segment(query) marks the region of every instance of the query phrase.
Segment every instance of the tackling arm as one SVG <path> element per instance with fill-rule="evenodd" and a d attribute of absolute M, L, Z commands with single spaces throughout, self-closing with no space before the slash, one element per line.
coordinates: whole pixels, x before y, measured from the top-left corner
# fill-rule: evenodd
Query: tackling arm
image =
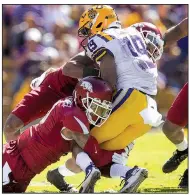
<path fill-rule="evenodd" d="M 116 86 L 116 77 L 117 79 L 116 71 L 116 67 L 114 57 L 113 57 L 109 54 L 107 53 L 101 60 L 100 66 L 100 70 L 102 79 L 106 81 L 112 86 L 113 90 L 115 90 Z"/>
<path fill-rule="evenodd" d="M 88 76 L 98 76 L 99 72 L 99 70 L 94 67 L 94 62 L 86 55 L 84 51 L 82 52 L 81 52 L 72 58 L 71 59 L 71 60 L 64 65 L 63 66 L 63 74 L 67 76 L 69 76 L 75 78 L 82 78 Z"/>
<path fill-rule="evenodd" d="M 65 129 L 64 132 L 64 136 L 75 141 L 78 145 L 81 148 L 88 154 L 97 167 L 100 167 L 105 165 L 111 162 L 112 162 L 112 158 L 114 154 L 114 151 L 108 151 L 100 148 L 100 146 L 95 138 L 89 134 L 84 134 L 71 131 L 69 129 Z M 119 152 L 123 150 L 121 150 L 117 152 L 121 153 Z"/>
<path fill-rule="evenodd" d="M 6 142 L 8 142 L 12 140 L 16 140 L 20 134 L 20 129 L 23 128 L 24 124 L 16 115 L 12 114 L 10 114 L 7 119 L 4 126 L 3 130 Z"/>
<path fill-rule="evenodd" d="M 84 147 L 86 144 L 88 140 L 89 136 L 89 134 L 78 133 L 78 132 L 70 130 L 67 128 L 66 128 L 60 132 L 63 134 L 61 135 L 65 138 L 63 139 L 74 140 L 81 148 L 85 148 Z"/>
<path fill-rule="evenodd" d="M 179 40 L 180 39 L 188 35 L 188 18 L 183 19 L 180 23 L 173 27 L 172 27 L 165 32 L 164 37 L 165 47 L 167 47 L 172 44 Z"/>

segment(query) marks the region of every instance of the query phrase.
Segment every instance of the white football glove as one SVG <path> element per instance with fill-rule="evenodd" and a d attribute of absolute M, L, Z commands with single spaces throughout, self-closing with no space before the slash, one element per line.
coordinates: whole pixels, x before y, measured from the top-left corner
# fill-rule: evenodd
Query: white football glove
<path fill-rule="evenodd" d="M 46 77 L 46 76 L 52 72 L 53 72 L 57 69 L 53 68 L 50 68 L 44 72 L 41 76 L 36 78 L 32 80 L 30 85 L 31 89 L 35 89 L 40 86 L 40 85 Z"/>
<path fill-rule="evenodd" d="M 134 142 L 131 142 L 124 150 L 126 151 L 120 154 L 116 153 L 113 154 L 112 158 L 112 162 L 119 164 L 126 165 L 127 163 L 127 162 L 129 155 L 130 151 L 132 150 L 134 146 Z"/>

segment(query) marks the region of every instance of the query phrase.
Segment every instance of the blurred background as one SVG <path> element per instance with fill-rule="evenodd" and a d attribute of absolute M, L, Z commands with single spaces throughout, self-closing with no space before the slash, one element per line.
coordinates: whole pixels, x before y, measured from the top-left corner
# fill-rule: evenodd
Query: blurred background
<path fill-rule="evenodd" d="M 11 111 L 22 98 L 24 94 L 30 91 L 30 83 L 32 79 L 39 76 L 50 67 L 59 67 L 77 53 L 83 49 L 80 46 L 80 38 L 77 37 L 78 23 L 79 19 L 83 11 L 92 6 L 88 5 L 3 5 L 3 79 L 3 123 Z M 161 113 L 165 115 L 171 104 L 179 91 L 188 79 L 188 37 L 185 37 L 168 49 L 165 50 L 162 58 L 158 63 L 159 74 L 158 83 L 159 90 L 157 97 L 158 108 Z M 156 25 L 164 33 L 169 28 L 173 26 L 188 16 L 188 5 L 112 5 L 115 9 L 124 28 L 138 22 L 150 22 Z"/>

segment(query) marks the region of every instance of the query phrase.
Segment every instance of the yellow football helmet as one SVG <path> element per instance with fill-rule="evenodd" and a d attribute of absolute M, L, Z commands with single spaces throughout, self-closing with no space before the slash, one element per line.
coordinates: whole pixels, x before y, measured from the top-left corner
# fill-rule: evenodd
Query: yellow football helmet
<path fill-rule="evenodd" d="M 83 37 L 88 37 L 92 35 L 98 33 L 96 32 L 102 31 L 108 28 L 109 27 L 121 27 L 121 24 L 115 11 L 111 6 L 105 5 L 96 5 L 91 8 L 85 11 L 82 15 L 79 21 L 79 25 L 78 36 Z"/>

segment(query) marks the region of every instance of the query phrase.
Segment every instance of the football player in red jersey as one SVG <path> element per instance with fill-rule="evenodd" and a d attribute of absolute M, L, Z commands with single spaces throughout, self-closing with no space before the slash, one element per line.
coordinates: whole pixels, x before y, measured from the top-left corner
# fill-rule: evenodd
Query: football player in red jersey
<path fill-rule="evenodd" d="M 168 112 L 166 120 L 164 123 L 163 127 L 163 131 L 166 136 L 172 143 L 176 145 L 177 149 L 174 153 L 172 157 L 164 164 L 162 169 L 164 173 L 169 173 L 177 169 L 178 167 L 181 163 L 183 161 L 187 158 L 188 154 L 188 144 L 186 139 L 184 135 L 183 127 L 187 126 L 188 120 L 188 83 L 186 83 L 179 93 Z M 167 30 L 164 37 L 165 45 L 166 47 L 170 45 L 180 39 L 188 35 L 188 20 L 186 17 L 185 19 L 175 26 Z M 179 187 L 186 188 L 188 187 L 188 169 L 186 169 L 184 173 L 180 183 L 179 182 Z"/>
<path fill-rule="evenodd" d="M 187 18 L 180 23 L 174 27 L 168 30 L 165 34 L 164 41 L 165 39 L 165 45 L 166 47 L 170 45 L 172 43 L 176 41 L 184 36 L 186 36 L 187 32 L 187 25 L 188 21 Z M 60 178 L 60 181 L 62 180 L 62 177 L 59 172 L 59 168 L 47 173 L 49 174 L 47 176 L 47 177 L 50 182 L 60 189 L 56 184 L 58 184 L 58 183 L 54 181 L 58 181 L 56 178 Z M 174 124 L 170 127 L 172 128 L 164 128 L 163 130 L 166 135 L 174 138 L 175 139 L 173 140 L 178 139 L 176 135 L 175 137 L 175 132 L 179 130 L 179 128 L 176 129 L 175 125 Z M 69 76 L 74 75 L 76 75 L 74 71 L 73 72 L 74 68 L 73 64 L 67 64 L 64 68 L 65 74 Z M 81 75 L 81 71 L 78 71 L 79 75 Z M 168 123 L 168 121 L 166 121 L 165 124 L 166 126 Z M 173 141 L 170 139 L 174 144 L 176 142 L 174 141 Z M 59 183 L 61 187 L 61 181 L 60 183 L 59 181 Z M 63 175 L 66 176 L 67 174 Z M 80 70 L 80 67 L 79 68 Z M 180 128 L 181 130 L 181 127 Z"/>
<path fill-rule="evenodd" d="M 62 98 L 72 95 L 72 93 L 78 80 L 77 78 L 81 78 L 87 76 L 96 75 L 100 74 L 98 70 L 94 68 L 93 64 L 94 64 L 90 58 L 86 56 L 83 51 L 75 56 L 68 62 L 60 68 L 55 69 L 51 68 L 45 72 L 38 78 L 33 81 L 31 85 L 32 89 L 29 93 L 24 96 L 24 97 L 11 113 L 8 117 L 6 121 L 3 129 L 6 141 L 15 140 L 20 134 L 20 129 L 28 124 L 33 121 L 44 116 L 51 108 L 55 102 Z"/>
<path fill-rule="evenodd" d="M 63 176 L 71 176 L 81 171 L 77 166 L 78 165 L 86 174 L 85 179 L 79 192 L 85 193 L 88 192 L 94 192 L 94 187 L 96 182 L 99 177 L 100 173 L 93 169 L 92 165 L 90 165 L 87 154 L 88 154 L 96 166 L 100 168 L 101 172 L 104 176 L 111 177 L 120 177 L 124 179 L 123 186 L 119 192 L 131 192 L 135 191 L 138 187 L 147 177 L 148 172 L 146 169 L 140 168 L 136 166 L 132 168 L 127 166 L 125 160 L 127 157 L 134 144 L 133 143 L 129 146 L 122 150 L 113 151 L 109 151 L 101 149 L 96 139 L 87 132 L 84 127 L 85 134 L 78 133 L 73 130 L 67 129 L 65 128 L 62 135 L 66 140 L 73 140 L 87 153 L 81 152 L 77 152 L 78 148 L 75 147 L 73 153 L 75 159 L 69 159 L 64 166 L 62 166 L 54 170 L 48 172 L 47 179 L 61 191 L 65 191 L 66 187 L 64 186 L 69 184 L 66 184 L 63 179 Z M 98 103 L 93 102 L 92 96 L 96 97 L 96 94 L 91 90 L 91 86 L 87 83 L 83 82 L 81 86 L 77 84 L 74 94 L 76 104 L 82 108 L 88 108 L 86 113 L 89 121 L 95 126 L 99 126 L 103 124 L 102 121 L 103 118 L 99 117 L 99 112 L 104 114 L 104 111 L 96 108 Z M 91 96 L 86 95 L 83 88 L 88 89 Z M 95 114 L 91 115 L 91 110 L 96 110 Z"/>
<path fill-rule="evenodd" d="M 74 102 L 72 97 L 60 100 L 56 103 L 55 103 L 51 109 L 40 122 L 39 124 L 32 126 L 24 131 L 17 139 L 8 143 L 3 146 L 3 192 L 24 192 L 29 184 L 32 178 L 43 170 L 49 165 L 59 160 L 62 155 L 71 151 L 71 141 L 66 138 L 63 133 L 66 129 L 75 132 L 85 134 L 89 132 L 89 122 L 98 125 L 106 121 L 111 112 L 111 107 L 112 91 L 110 86 L 100 78 L 87 78 L 80 81 L 77 85 L 83 88 L 83 90 L 79 91 L 76 98 L 76 92 L 74 92 L 74 99 L 86 95 L 90 101 L 89 104 L 85 104 L 86 99 L 81 99 L 85 105 L 84 107 Z M 91 170 L 98 180 L 100 173 L 93 164 L 87 153 L 85 157 L 87 167 L 90 166 Z M 94 93 L 87 93 L 92 91 Z"/>

